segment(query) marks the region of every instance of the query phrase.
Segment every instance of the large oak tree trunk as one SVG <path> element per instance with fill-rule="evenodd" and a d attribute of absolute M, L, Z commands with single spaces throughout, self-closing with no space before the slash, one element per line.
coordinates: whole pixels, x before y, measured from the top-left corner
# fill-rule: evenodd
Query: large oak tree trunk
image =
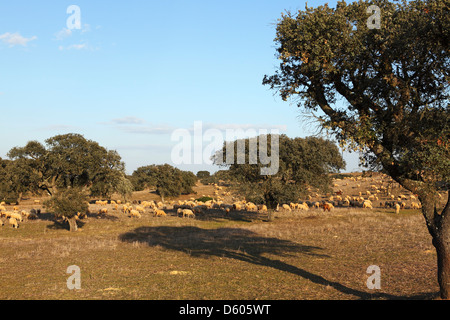
<path fill-rule="evenodd" d="M 437 253 L 438 281 L 440 288 L 440 295 L 442 299 L 449 300 L 450 298 L 450 245 L 448 241 L 437 240 L 433 239 L 433 242 Z"/>
<path fill-rule="evenodd" d="M 438 281 L 440 288 L 440 297 L 446 300 L 450 300 L 450 214 L 449 216 L 450 208 L 450 196 L 447 202 L 447 204 L 440 214 L 438 213 L 435 206 L 435 202 L 434 197 L 430 196 L 423 200 L 422 201 L 423 213 L 427 223 L 428 230 L 432 237 L 432 243 L 436 250 L 437 256 L 437 269 Z"/>

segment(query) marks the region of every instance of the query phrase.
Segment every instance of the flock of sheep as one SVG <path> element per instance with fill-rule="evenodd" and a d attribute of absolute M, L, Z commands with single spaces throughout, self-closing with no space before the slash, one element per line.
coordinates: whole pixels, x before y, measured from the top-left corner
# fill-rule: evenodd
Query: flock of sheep
<path fill-rule="evenodd" d="M 337 207 L 357 207 L 365 209 L 373 209 L 378 200 L 381 207 L 395 209 L 396 214 L 402 209 L 407 208 L 407 201 L 410 201 L 409 209 L 419 209 L 420 205 L 415 195 L 403 195 L 395 196 L 385 185 L 386 181 L 382 179 L 378 181 L 373 178 L 364 178 L 360 176 L 335 179 L 334 192 L 325 196 L 314 193 L 312 189 L 308 189 L 309 194 L 304 201 L 285 203 L 277 206 L 276 211 L 306 211 L 312 209 L 322 209 L 326 211 L 330 211 Z M 152 214 L 156 217 L 162 217 L 167 216 L 169 211 L 176 213 L 176 217 L 194 218 L 198 215 L 207 214 L 209 210 L 215 210 L 229 216 L 230 212 L 243 211 L 253 213 L 268 213 L 267 205 L 260 205 L 244 200 L 239 200 L 233 197 L 231 201 L 224 201 L 223 196 L 231 196 L 230 192 L 222 191 L 222 187 L 215 183 L 214 200 L 200 201 L 193 198 L 186 200 L 170 201 L 166 203 L 151 200 L 147 201 L 136 201 L 123 203 L 119 200 L 104 201 L 93 201 L 86 213 L 77 213 L 76 218 L 80 220 L 85 218 L 89 214 L 100 216 L 107 214 L 109 210 L 126 215 L 131 218 L 142 218 L 143 214 Z M 5 203 L 0 203 L 0 227 L 5 224 L 4 217 L 12 227 L 17 229 L 22 221 L 37 219 L 41 210 L 31 209 L 32 211 L 20 210 L 16 205 L 11 212 L 5 208 Z M 352 192 L 347 188 L 348 195 L 344 195 L 342 187 L 349 186 L 349 180 L 357 181 L 356 189 L 361 190 L 361 183 L 370 181 L 370 190 Z M 35 200 L 35 204 L 39 204 L 39 200 Z"/>
<path fill-rule="evenodd" d="M 4 226 L 5 224 L 4 218 L 13 228 L 18 229 L 20 225 L 19 223 L 23 222 L 25 220 L 34 220 L 38 218 L 39 210 L 32 209 L 31 211 L 21 210 L 16 206 L 13 207 L 13 211 L 8 211 L 5 206 L 5 202 L 0 202 L 0 226 Z"/>

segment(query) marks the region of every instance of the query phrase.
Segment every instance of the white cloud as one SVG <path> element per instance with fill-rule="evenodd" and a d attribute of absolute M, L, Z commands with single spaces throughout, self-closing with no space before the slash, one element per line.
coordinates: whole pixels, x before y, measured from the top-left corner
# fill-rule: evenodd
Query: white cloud
<path fill-rule="evenodd" d="M 253 134 L 258 135 L 266 133 L 270 134 L 276 132 L 281 133 L 287 131 L 287 125 L 251 124 L 222 124 L 202 122 L 197 123 L 185 128 L 176 127 L 168 124 L 159 124 L 149 123 L 143 119 L 132 116 L 125 116 L 127 117 L 117 118 L 102 124 L 115 126 L 121 131 L 132 134 L 137 134 L 160 135 L 171 134 L 178 129 L 183 129 L 192 134 L 194 133 L 194 129 L 198 130 L 201 129 L 203 133 L 211 129 L 219 130 L 225 136 L 229 129 L 231 133 L 236 132 L 236 134 L 247 136 Z"/>
<path fill-rule="evenodd" d="M 88 24 L 84 24 L 82 30 L 81 28 L 81 33 L 85 33 L 91 31 L 91 26 Z"/>
<path fill-rule="evenodd" d="M 78 50 L 85 49 L 87 48 L 87 45 L 85 44 L 73 44 L 69 46 L 68 47 L 67 49 L 69 50 L 72 49 Z"/>
<path fill-rule="evenodd" d="M 145 123 L 145 120 L 136 117 L 130 116 L 126 116 L 128 117 L 124 117 L 115 119 L 112 120 L 112 123 L 117 124 L 121 124 L 119 125 L 126 124 L 141 124 Z"/>
<path fill-rule="evenodd" d="M 171 134 L 176 128 L 172 126 L 166 125 L 148 125 L 146 126 L 139 126 L 141 127 L 133 126 L 126 126 L 120 127 L 121 130 L 127 133 L 140 134 L 159 134 L 157 135 Z"/>
<path fill-rule="evenodd" d="M 18 45 L 27 46 L 27 43 L 31 41 L 36 40 L 37 39 L 36 35 L 29 38 L 24 37 L 17 32 L 12 34 L 12 33 L 7 32 L 1 35 L 0 36 L 0 40 L 1 40 L 5 43 L 9 44 L 10 48 L 11 47 Z"/>
<path fill-rule="evenodd" d="M 88 49 L 88 45 L 86 44 L 73 44 L 66 47 L 65 47 L 61 45 L 57 48 L 61 51 L 64 50 L 77 50 Z"/>
<path fill-rule="evenodd" d="M 278 131 L 283 132 L 287 131 L 287 126 L 285 125 L 279 125 L 257 124 L 221 124 L 209 123 L 205 122 L 202 126 L 203 130 L 213 129 L 217 129 L 222 131 L 231 130 L 252 130 L 252 129 L 257 131 L 266 130 L 270 131 L 273 130 L 280 130 Z"/>
<path fill-rule="evenodd" d="M 63 29 L 55 34 L 56 40 L 62 40 L 72 35 L 72 31 L 71 30 L 67 28 L 63 28 Z"/>
<path fill-rule="evenodd" d="M 64 28 L 56 33 L 55 34 L 55 40 L 61 41 L 73 35 L 74 33 L 71 29 L 67 28 Z M 91 26 L 88 24 L 84 24 L 80 31 L 81 34 L 86 33 L 91 31 Z"/>

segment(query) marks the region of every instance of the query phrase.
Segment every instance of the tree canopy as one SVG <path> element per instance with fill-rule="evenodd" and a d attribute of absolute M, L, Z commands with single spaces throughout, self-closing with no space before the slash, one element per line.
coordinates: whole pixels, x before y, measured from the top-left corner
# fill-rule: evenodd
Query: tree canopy
<path fill-rule="evenodd" d="M 15 147 L 9 151 L 8 156 L 11 160 L 7 165 L 5 169 L 10 178 L 12 190 L 23 192 L 34 192 L 45 191 L 52 195 L 60 189 L 79 187 L 90 189 L 97 195 L 104 195 L 116 191 L 114 183 L 124 178 L 125 167 L 119 154 L 113 150 L 108 150 L 94 141 L 86 139 L 81 134 L 66 134 L 52 137 L 46 140 L 44 145 L 37 141 L 30 141 L 23 147 Z M 13 188 L 22 188 L 17 190 Z"/>
<path fill-rule="evenodd" d="M 268 85 L 279 93 L 284 100 L 292 98 L 298 102 L 298 106 L 315 114 L 322 126 L 334 134 L 342 145 L 361 148 L 366 165 L 374 167 L 382 167 L 396 180 L 415 193 L 429 181 L 449 181 L 450 173 L 449 149 L 450 143 L 449 115 L 448 111 L 449 67 L 448 47 L 449 29 L 448 1 L 403 1 L 396 3 L 382 0 L 373 2 L 381 9 L 381 29 L 371 29 L 367 27 L 369 2 L 359 1 L 348 4 L 342 1 L 334 9 L 326 5 L 300 11 L 296 14 L 283 14 L 277 26 L 277 56 L 281 61 L 274 75 L 264 77 L 263 84 Z"/>
<path fill-rule="evenodd" d="M 273 175 L 261 175 L 261 168 L 265 165 L 258 159 L 257 163 L 252 164 L 250 160 L 250 143 L 256 143 L 258 152 L 263 146 L 259 143 L 261 139 L 256 138 L 240 139 L 233 142 L 225 143 L 223 149 L 217 152 L 213 159 L 214 163 L 229 168 L 229 172 L 233 179 L 234 186 L 238 186 L 239 193 L 251 201 L 258 203 L 264 203 L 273 208 L 278 204 L 293 201 L 298 201 L 299 197 L 307 194 L 307 188 L 313 187 L 327 192 L 331 180 L 329 173 L 338 171 L 345 168 L 345 163 L 336 144 L 328 140 L 316 137 L 298 138 L 290 138 L 285 135 L 279 135 L 278 140 L 279 148 L 278 153 L 279 171 Z M 234 147 L 234 161 L 226 164 L 226 148 Z M 262 141 L 267 141 L 266 149 L 271 149 L 273 135 L 269 135 Z M 245 163 L 239 163 L 238 158 L 241 152 L 245 153 Z M 238 145 L 243 142 L 245 150 L 239 150 Z"/>
<path fill-rule="evenodd" d="M 162 165 L 152 165 L 139 167 L 132 173 L 132 180 L 135 185 L 135 189 L 140 190 L 153 187 L 156 188 L 156 193 L 164 200 L 165 197 L 173 197 L 185 194 L 193 193 L 192 187 L 196 185 L 197 179 L 195 174 L 189 171 L 183 171 L 168 164 Z"/>

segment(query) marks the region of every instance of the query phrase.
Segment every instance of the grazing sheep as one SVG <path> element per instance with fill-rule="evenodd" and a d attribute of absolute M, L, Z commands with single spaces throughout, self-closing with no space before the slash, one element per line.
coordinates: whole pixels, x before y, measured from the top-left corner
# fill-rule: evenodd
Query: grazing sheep
<path fill-rule="evenodd" d="M 284 205 L 283 203 L 282 208 L 288 211 L 292 211 L 289 205 L 285 204 Z"/>
<path fill-rule="evenodd" d="M 24 221 L 23 220 L 23 218 L 21 214 L 17 212 L 13 212 L 8 214 L 10 215 L 6 217 L 9 218 L 7 217 L 12 218 L 13 218 L 20 222 Z"/>
<path fill-rule="evenodd" d="M 155 212 L 155 214 L 154 214 L 156 217 L 165 216 L 167 215 L 164 211 L 160 209 L 156 209 Z"/>
<path fill-rule="evenodd" d="M 184 209 L 182 210 L 183 216 L 183 218 L 188 217 L 195 218 L 195 215 L 193 211 L 189 209 Z"/>
<path fill-rule="evenodd" d="M 363 208 L 366 208 L 373 209 L 372 204 L 370 201 L 364 201 L 363 204 Z"/>
<path fill-rule="evenodd" d="M 19 213 L 23 216 L 21 217 L 24 217 L 28 219 L 30 215 L 30 213 L 24 210 L 23 210 Z"/>
<path fill-rule="evenodd" d="M 131 210 L 133 210 L 133 207 L 127 204 L 124 204 L 122 208 L 123 213 L 130 213 Z"/>
<path fill-rule="evenodd" d="M 15 220 L 17 219 L 12 217 L 10 218 L 9 219 L 9 224 L 12 225 L 13 228 L 17 229 L 19 228 L 19 224 L 17 220 Z"/>
<path fill-rule="evenodd" d="M 108 210 L 107 208 L 101 208 L 103 209 L 99 209 L 98 213 L 99 215 L 103 214 L 107 214 Z"/>
<path fill-rule="evenodd" d="M 135 210 L 131 210 L 129 214 L 130 214 L 130 218 L 131 217 L 141 218 L 141 215 L 139 211 Z"/>
<path fill-rule="evenodd" d="M 267 212 L 268 210 L 267 206 L 265 205 L 258 205 L 257 208 L 259 212 Z"/>
<path fill-rule="evenodd" d="M 143 207 L 139 206 L 137 206 L 136 208 L 136 212 L 137 211 L 140 213 L 144 213 L 145 211 L 145 209 Z"/>
<path fill-rule="evenodd" d="M 252 203 L 248 203 L 245 205 L 246 211 L 257 211 L 258 209 L 256 205 Z"/>
<path fill-rule="evenodd" d="M 237 203 L 234 203 L 233 205 L 233 209 L 237 211 L 240 211 L 242 209 L 241 204 Z"/>
<path fill-rule="evenodd" d="M 416 202 L 411 202 L 411 208 L 414 209 L 420 209 L 420 204 Z"/>
<path fill-rule="evenodd" d="M 303 203 L 297 205 L 297 208 L 301 210 L 308 211 L 309 209 L 309 207 L 307 203 L 303 202 Z"/>
<path fill-rule="evenodd" d="M 330 203 L 324 203 L 320 206 L 322 207 L 324 211 L 329 211 L 329 212 L 335 207 Z"/>
<path fill-rule="evenodd" d="M 85 219 L 87 215 L 85 214 L 87 213 L 83 213 L 79 212 L 76 214 L 76 219 L 80 220 Z"/>
<path fill-rule="evenodd" d="M 399 206 L 401 205 L 397 203 L 395 204 L 396 214 L 399 214 L 401 206 Z"/>

